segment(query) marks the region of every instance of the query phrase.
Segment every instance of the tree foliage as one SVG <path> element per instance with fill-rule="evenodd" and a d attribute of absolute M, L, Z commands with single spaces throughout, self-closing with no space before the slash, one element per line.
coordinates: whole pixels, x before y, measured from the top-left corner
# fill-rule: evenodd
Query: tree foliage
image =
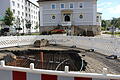
<path fill-rule="evenodd" d="M 12 23 L 14 19 L 12 11 L 11 12 L 10 8 L 8 8 L 5 13 L 4 22 L 5 24 L 9 26 L 13 25 L 13 23 Z"/>
<path fill-rule="evenodd" d="M 114 18 L 111 20 L 102 20 L 101 26 L 103 26 L 101 27 L 105 29 L 104 30 L 108 28 L 114 26 L 112 27 L 119 28 L 120 28 L 120 18 Z"/>
<path fill-rule="evenodd" d="M 34 29 L 38 29 L 39 27 L 38 23 L 36 23 L 36 25 Z"/>
<path fill-rule="evenodd" d="M 102 20 L 102 24 L 101 25 L 102 27 L 106 27 L 106 25 L 107 25 L 105 20 Z"/>

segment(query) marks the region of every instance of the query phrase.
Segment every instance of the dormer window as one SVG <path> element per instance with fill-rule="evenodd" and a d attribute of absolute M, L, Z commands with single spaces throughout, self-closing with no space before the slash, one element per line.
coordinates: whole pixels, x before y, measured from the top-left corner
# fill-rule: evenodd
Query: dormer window
<path fill-rule="evenodd" d="M 52 9 L 56 9 L 56 5 L 54 4 L 52 4 L 51 7 Z"/>

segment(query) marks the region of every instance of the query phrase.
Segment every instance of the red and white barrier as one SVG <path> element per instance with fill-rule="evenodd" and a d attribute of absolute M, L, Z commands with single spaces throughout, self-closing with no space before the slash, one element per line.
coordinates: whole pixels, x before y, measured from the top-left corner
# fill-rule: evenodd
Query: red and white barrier
<path fill-rule="evenodd" d="M 115 79 L 101 78 L 103 77 L 99 78 L 85 77 L 70 77 L 66 76 L 52 75 L 53 74 L 49 75 L 45 74 L 41 74 L 29 73 L 25 72 L 11 71 L 0 70 L 0 80 L 115 80 Z M 116 80 L 120 80 L 120 79 L 116 79 Z"/>
<path fill-rule="evenodd" d="M 4 61 L 1 61 L 0 70 L 0 80 L 120 80 L 120 75 L 115 75 L 107 74 L 103 73 L 105 74 L 88 73 L 73 72 L 69 72 L 69 68 L 67 67 L 66 66 L 65 71 L 58 71 L 48 70 L 34 69 L 34 65 L 33 62 L 30 66 L 30 68 L 23 68 L 19 67 L 5 66 L 4 63 L 5 65 Z"/>

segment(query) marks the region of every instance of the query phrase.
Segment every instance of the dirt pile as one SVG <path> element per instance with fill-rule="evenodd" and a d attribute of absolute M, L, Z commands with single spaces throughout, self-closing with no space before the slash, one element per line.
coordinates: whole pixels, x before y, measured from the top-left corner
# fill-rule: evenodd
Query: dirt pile
<path fill-rule="evenodd" d="M 42 47 L 49 46 L 49 41 L 46 39 L 42 39 L 40 40 L 36 40 L 34 43 L 34 47 Z"/>

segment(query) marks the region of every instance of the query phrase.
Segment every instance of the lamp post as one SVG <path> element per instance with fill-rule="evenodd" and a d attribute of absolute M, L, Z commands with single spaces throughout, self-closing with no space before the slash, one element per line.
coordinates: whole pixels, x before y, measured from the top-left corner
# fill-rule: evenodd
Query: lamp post
<path fill-rule="evenodd" d="M 24 19 L 21 17 L 22 18 L 21 23 L 22 21 L 23 31 L 23 36 L 24 34 Z"/>
<path fill-rule="evenodd" d="M 115 35 L 115 27 L 114 26 L 110 27 L 112 28 L 111 33 L 112 31 L 112 36 L 114 39 Z"/>
<path fill-rule="evenodd" d="M 26 25 L 27 31 L 29 29 L 28 33 L 31 33 L 31 22 L 26 20 Z"/>
<path fill-rule="evenodd" d="M 18 15 L 15 23 L 17 27 L 16 26 L 17 33 L 18 31 L 17 39 L 18 41 L 17 45 L 19 48 L 19 31 L 23 29 L 19 26 L 21 25 L 20 18 L 19 19 Z"/>

